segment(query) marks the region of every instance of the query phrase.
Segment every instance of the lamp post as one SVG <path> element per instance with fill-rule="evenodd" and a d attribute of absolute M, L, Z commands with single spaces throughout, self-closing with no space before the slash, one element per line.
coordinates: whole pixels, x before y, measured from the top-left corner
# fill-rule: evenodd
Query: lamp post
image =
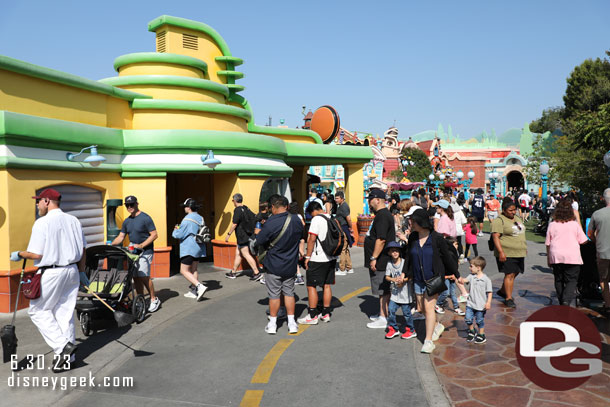
<path fill-rule="evenodd" d="M 440 185 L 444 183 L 445 175 L 441 173 L 439 176 L 439 180 L 435 180 L 435 176 L 434 174 L 430 174 L 428 178 L 429 178 L 431 184 L 433 184 L 435 188 L 435 192 L 438 196 L 438 189 Z"/>
<path fill-rule="evenodd" d="M 495 196 L 495 187 L 496 181 L 499 175 L 495 170 L 492 170 L 488 175 L 490 183 L 490 194 L 493 196 Z"/>
<path fill-rule="evenodd" d="M 456 177 L 458 178 L 458 183 L 459 185 L 463 185 L 464 191 L 464 197 L 467 201 L 469 198 L 469 191 L 468 193 L 469 188 L 472 183 L 473 179 L 475 176 L 474 170 L 470 170 L 467 175 L 468 179 L 464 180 L 460 180 L 464 177 L 464 174 L 462 170 L 460 170 L 456 173 Z"/>
<path fill-rule="evenodd" d="M 539 167 L 540 175 L 541 173 L 542 189 L 542 207 L 543 211 L 546 211 L 547 205 L 547 183 L 548 177 L 547 175 L 550 169 L 550 168 L 546 160 L 543 160 Z"/>
<path fill-rule="evenodd" d="M 608 172 L 607 175 L 610 177 L 610 151 L 609 151 L 604 155 L 603 159 L 604 163 L 608 168 Z M 610 186 L 610 178 L 609 179 L 609 188 Z"/>

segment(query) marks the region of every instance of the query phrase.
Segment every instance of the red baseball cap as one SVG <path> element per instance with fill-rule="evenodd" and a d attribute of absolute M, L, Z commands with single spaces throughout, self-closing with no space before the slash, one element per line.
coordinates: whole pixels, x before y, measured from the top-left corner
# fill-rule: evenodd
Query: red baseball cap
<path fill-rule="evenodd" d="M 38 196 L 34 196 L 31 198 L 36 199 L 42 199 L 46 198 L 51 200 L 58 201 L 61 199 L 61 195 L 57 190 L 50 188 L 43 190 Z"/>

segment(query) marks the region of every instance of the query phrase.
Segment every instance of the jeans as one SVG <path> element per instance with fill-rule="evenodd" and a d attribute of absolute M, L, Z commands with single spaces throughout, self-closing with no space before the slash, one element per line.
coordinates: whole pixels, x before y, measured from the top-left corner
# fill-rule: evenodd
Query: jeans
<path fill-rule="evenodd" d="M 558 300 L 561 305 L 575 305 L 574 303 L 576 295 L 576 290 L 580 269 L 580 265 L 568 264 L 552 264 L 553 273 L 555 278 L 555 286 Z"/>
<path fill-rule="evenodd" d="M 478 256 L 478 248 L 476 243 L 474 244 L 472 244 L 472 246 L 475 256 Z M 469 252 L 471 244 L 466 244 L 466 247 L 464 256 L 467 257 L 468 257 Z"/>
<path fill-rule="evenodd" d="M 454 309 L 459 308 L 458 300 L 456 294 L 456 286 L 454 281 L 447 279 L 446 278 L 445 283 L 447 289 L 440 294 L 438 298 L 437 303 L 440 307 L 444 307 L 447 298 L 450 294 Z"/>
<path fill-rule="evenodd" d="M 473 323 L 474 318 L 479 329 L 484 328 L 484 319 L 486 312 L 486 310 L 479 311 L 467 306 L 466 309 L 464 321 L 468 326 L 471 330 Z"/>
<path fill-rule="evenodd" d="M 387 321 L 389 326 L 392 326 L 395 330 L 399 330 L 396 320 L 396 311 L 401 307 L 406 321 L 406 325 L 409 329 L 414 330 L 413 318 L 411 312 L 411 304 L 399 304 L 391 300 L 390 300 L 388 308 L 388 317 Z"/>
<path fill-rule="evenodd" d="M 464 248 L 462 242 L 462 236 L 457 236 L 456 239 L 457 239 L 458 247 L 458 253 L 460 256 L 464 254 Z"/>

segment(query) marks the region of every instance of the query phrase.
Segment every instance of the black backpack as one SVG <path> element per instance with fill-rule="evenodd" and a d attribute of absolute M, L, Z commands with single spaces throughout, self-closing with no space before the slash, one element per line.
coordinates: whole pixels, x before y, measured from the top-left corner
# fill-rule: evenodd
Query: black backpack
<path fill-rule="evenodd" d="M 330 219 L 323 215 L 316 215 L 318 216 L 322 216 L 327 223 L 327 231 L 326 236 L 323 241 L 317 238 L 323 250 L 328 256 L 339 256 L 343 249 L 346 239 L 345 233 L 343 231 L 339 223 L 336 219 Z"/>
<path fill-rule="evenodd" d="M 207 243 L 211 241 L 211 236 L 210 232 L 209 227 L 205 225 L 205 222 L 199 223 L 192 219 L 185 219 L 198 225 L 198 229 L 197 234 L 194 235 L 196 243 L 200 244 L 201 245 Z"/>
<path fill-rule="evenodd" d="M 245 233 L 249 236 L 253 235 L 256 223 L 256 216 L 247 206 L 243 205 L 242 214 L 243 216 L 242 225 L 241 225 Z"/>

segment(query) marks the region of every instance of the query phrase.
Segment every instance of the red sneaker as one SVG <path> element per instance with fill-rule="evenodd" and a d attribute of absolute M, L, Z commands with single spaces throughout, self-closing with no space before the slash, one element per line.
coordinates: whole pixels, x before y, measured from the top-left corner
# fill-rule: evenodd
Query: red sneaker
<path fill-rule="evenodd" d="M 412 330 L 409 328 L 405 328 L 405 332 L 401 335 L 401 339 L 409 339 L 417 336 L 416 332 Z"/>
<path fill-rule="evenodd" d="M 391 326 L 389 326 L 388 329 L 388 331 L 385 336 L 386 339 L 391 339 L 401 334 L 400 333 L 400 332 L 396 330 Z"/>

